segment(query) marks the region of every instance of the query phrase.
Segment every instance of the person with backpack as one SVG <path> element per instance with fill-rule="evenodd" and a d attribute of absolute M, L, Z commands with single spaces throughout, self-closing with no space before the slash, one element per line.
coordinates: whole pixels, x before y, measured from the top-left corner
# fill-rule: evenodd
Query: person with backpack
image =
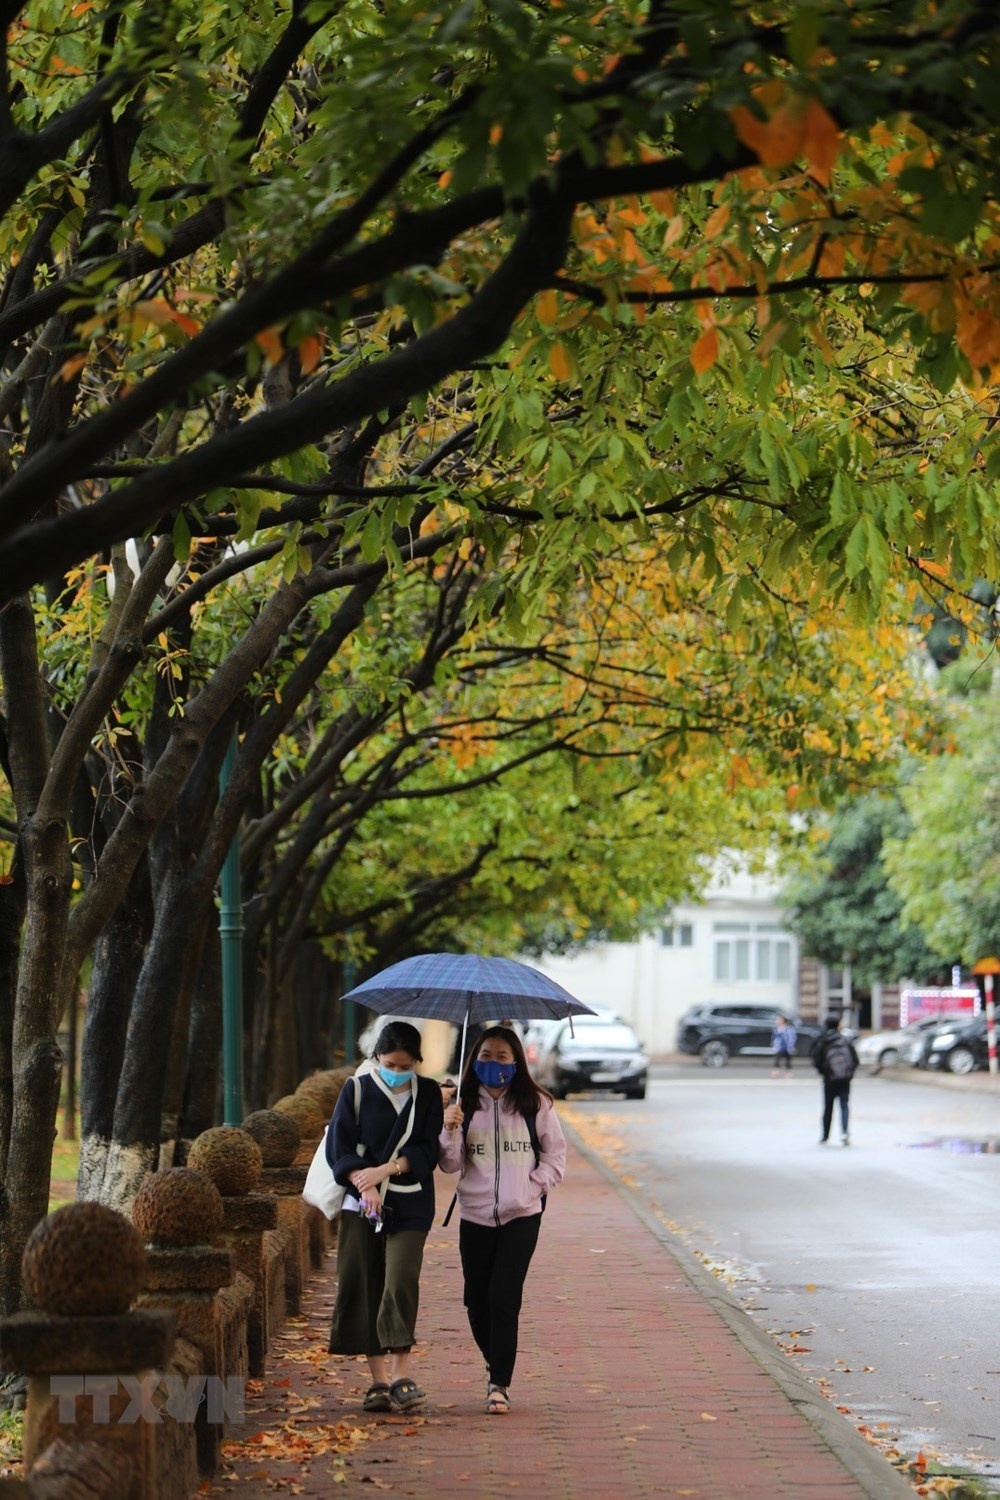
<path fill-rule="evenodd" d="M 487 1364 L 486 1412 L 493 1416 L 509 1412 L 509 1389 L 515 1364 L 523 1286 L 536 1245 L 547 1193 L 563 1179 L 566 1155 L 565 1139 L 550 1095 L 531 1078 L 520 1037 L 510 1027 L 492 1026 L 482 1034 L 464 1069 L 458 1100 L 445 1110 L 439 1164 L 444 1172 L 461 1172 L 456 1194 L 460 1210 L 459 1246 L 464 1278 L 464 1301 L 472 1334 Z"/>
<path fill-rule="evenodd" d="M 827 1144 L 831 1128 L 835 1103 L 839 1100 L 842 1145 L 849 1146 L 849 1105 L 851 1081 L 858 1066 L 858 1057 L 853 1045 L 840 1033 L 840 1017 L 831 1016 L 826 1019 L 824 1031 L 811 1048 L 811 1059 L 823 1079 L 824 1096 L 821 1144 Z"/>

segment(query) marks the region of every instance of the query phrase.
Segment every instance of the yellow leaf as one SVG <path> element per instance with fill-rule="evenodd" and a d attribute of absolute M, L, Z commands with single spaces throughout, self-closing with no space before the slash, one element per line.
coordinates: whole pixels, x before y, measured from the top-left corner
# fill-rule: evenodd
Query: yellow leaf
<path fill-rule="evenodd" d="M 706 330 L 696 341 L 690 350 L 689 357 L 692 365 L 697 373 L 701 373 L 710 368 L 715 362 L 718 356 L 719 348 L 717 330 L 713 327 Z"/>

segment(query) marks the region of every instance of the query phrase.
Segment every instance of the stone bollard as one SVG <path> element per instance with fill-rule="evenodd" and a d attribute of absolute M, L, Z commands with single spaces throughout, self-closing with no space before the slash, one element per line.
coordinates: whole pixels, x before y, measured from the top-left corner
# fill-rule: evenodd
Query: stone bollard
<path fill-rule="evenodd" d="M 249 1115 L 240 1127 L 253 1137 L 260 1148 L 264 1165 L 258 1185 L 258 1191 L 273 1193 L 278 1200 L 278 1231 L 285 1270 L 285 1295 L 287 1311 L 294 1314 L 300 1310 L 303 1291 L 311 1269 L 306 1205 L 301 1196 L 307 1169 L 293 1163 L 300 1145 L 300 1132 L 294 1118 L 285 1112 L 262 1110 Z"/>
<path fill-rule="evenodd" d="M 299 1125 L 302 1138 L 300 1150 L 293 1164 L 307 1172 L 317 1145 L 326 1130 L 341 1085 L 333 1083 L 329 1073 L 311 1075 L 295 1094 L 280 1100 L 274 1106 L 275 1110 L 291 1114 Z M 328 1220 L 319 1210 L 307 1205 L 304 1209 L 311 1267 L 320 1269 L 331 1246 L 336 1243 L 337 1224 Z M 322 1088 L 322 1103 L 319 1092 Z"/>
<path fill-rule="evenodd" d="M 219 1467 L 222 1443 L 233 1423 L 242 1421 L 243 1401 L 248 1372 L 247 1325 L 254 1292 L 249 1279 L 234 1272 L 232 1251 L 211 1244 L 224 1225 L 223 1201 L 214 1183 L 204 1174 L 189 1168 L 171 1168 L 148 1175 L 133 1204 L 133 1221 L 146 1244 L 147 1266 L 144 1291 L 137 1305 L 169 1309 L 175 1317 L 178 1339 L 196 1350 L 202 1390 L 194 1414 L 198 1469 L 206 1474 Z"/>
<path fill-rule="evenodd" d="M 211 1128 L 196 1139 L 188 1156 L 188 1166 L 206 1174 L 215 1184 L 223 1199 L 223 1226 L 216 1236 L 217 1243 L 232 1252 L 236 1269 L 250 1280 L 254 1293 L 247 1320 L 248 1363 L 250 1376 L 261 1377 L 265 1372 L 268 1343 L 268 1310 L 274 1299 L 273 1276 L 277 1274 L 276 1259 L 283 1277 L 281 1258 L 265 1254 L 264 1235 L 277 1225 L 277 1200 L 274 1195 L 255 1192 L 263 1166 L 261 1152 L 253 1138 L 236 1127 Z"/>
<path fill-rule="evenodd" d="M 109 1453 L 106 1464 L 115 1475 L 114 1500 L 164 1500 L 183 1495 L 190 1475 L 166 1472 L 157 1440 L 158 1421 L 149 1414 L 148 1393 L 174 1348 L 173 1316 L 163 1310 L 128 1310 L 145 1276 L 145 1256 L 140 1236 L 126 1218 L 97 1203 L 67 1204 L 44 1219 L 30 1235 L 22 1261 L 24 1291 L 36 1310 L 22 1312 L 0 1322 L 0 1367 L 22 1371 L 29 1379 L 23 1450 L 29 1484 L 37 1466 L 42 1484 L 47 1466 L 43 1456 L 56 1443 L 62 1455 L 81 1444 L 95 1444 Z"/>

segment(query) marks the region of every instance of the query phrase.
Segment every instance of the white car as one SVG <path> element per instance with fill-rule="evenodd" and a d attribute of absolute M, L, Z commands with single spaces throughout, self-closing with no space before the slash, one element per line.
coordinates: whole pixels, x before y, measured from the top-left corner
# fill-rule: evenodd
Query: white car
<path fill-rule="evenodd" d="M 922 1018 L 909 1023 L 904 1027 L 877 1031 L 857 1040 L 853 1043 L 861 1064 L 878 1068 L 911 1062 L 918 1043 L 925 1032 L 950 1019 L 961 1019 L 936 1015 Z"/>

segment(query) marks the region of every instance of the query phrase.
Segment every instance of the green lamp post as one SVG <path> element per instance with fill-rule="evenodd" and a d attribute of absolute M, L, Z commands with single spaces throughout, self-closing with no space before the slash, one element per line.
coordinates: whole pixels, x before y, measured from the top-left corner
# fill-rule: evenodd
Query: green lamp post
<path fill-rule="evenodd" d="M 239 831 L 234 834 L 221 873 L 220 932 L 222 964 L 223 1046 L 223 1123 L 230 1126 L 238 1126 L 244 1119 L 242 949 L 243 929 Z M 234 730 L 219 775 L 220 798 L 224 794 L 236 760 L 237 738 Z"/>

